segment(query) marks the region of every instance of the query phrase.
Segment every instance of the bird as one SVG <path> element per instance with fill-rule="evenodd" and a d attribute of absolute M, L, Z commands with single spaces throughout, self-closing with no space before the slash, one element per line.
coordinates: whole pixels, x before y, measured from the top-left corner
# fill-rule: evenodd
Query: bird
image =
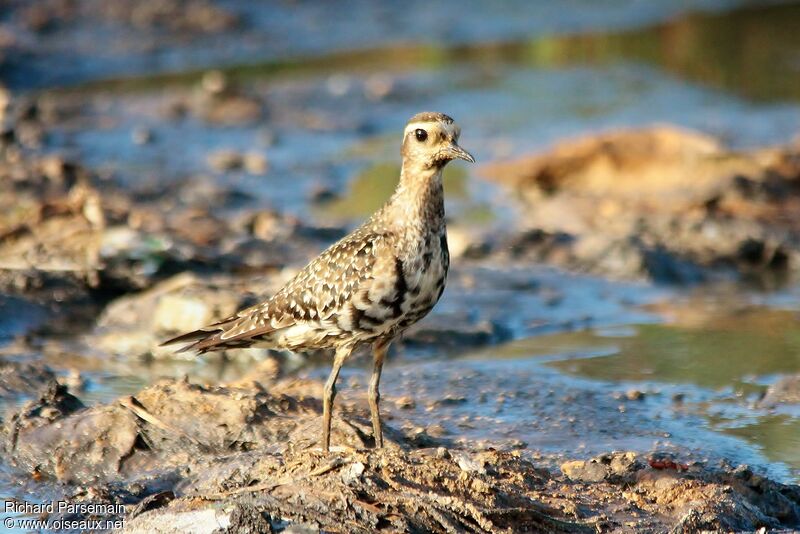
<path fill-rule="evenodd" d="M 373 364 L 368 396 L 375 448 L 383 447 L 379 389 L 383 365 L 390 344 L 407 329 L 429 313 L 443 294 L 450 262 L 447 240 L 442 174 L 446 165 L 457 158 L 474 164 L 474 157 L 459 146 L 460 128 L 449 115 L 436 112 L 422 112 L 411 117 L 404 129 L 401 148 L 402 163 L 398 183 L 391 197 L 366 222 L 332 245 L 311 261 L 270 298 L 213 324 L 165 341 L 162 345 L 187 344 L 177 352 L 194 351 L 203 353 L 234 348 L 261 347 L 299 352 L 317 349 L 333 350 L 333 364 L 324 388 L 321 448 L 329 452 L 332 412 L 338 376 L 345 361 L 359 346 L 371 344 Z"/>

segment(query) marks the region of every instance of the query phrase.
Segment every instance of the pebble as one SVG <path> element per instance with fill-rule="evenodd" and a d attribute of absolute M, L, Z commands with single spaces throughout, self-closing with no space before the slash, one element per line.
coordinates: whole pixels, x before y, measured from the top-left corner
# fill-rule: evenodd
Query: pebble
<path fill-rule="evenodd" d="M 435 438 L 439 438 L 444 436 L 449 433 L 445 427 L 439 424 L 431 424 L 426 429 L 426 433 L 430 436 Z"/>
<path fill-rule="evenodd" d="M 628 400 L 635 401 L 642 401 L 645 397 L 645 393 L 636 389 L 631 389 L 626 392 L 625 396 Z"/>
<path fill-rule="evenodd" d="M 149 144 L 153 142 L 154 136 L 152 130 L 145 128 L 137 128 L 132 131 L 131 137 L 134 144 L 139 145 L 144 145 Z"/>
<path fill-rule="evenodd" d="M 414 399 L 410 396 L 404 396 L 395 400 L 395 406 L 400 409 L 413 409 L 416 407 L 416 403 Z"/>
<path fill-rule="evenodd" d="M 256 151 L 251 151 L 244 153 L 231 149 L 220 149 L 210 154 L 207 161 L 210 167 L 217 172 L 225 172 L 243 170 L 252 175 L 265 175 L 269 167 L 268 161 L 265 155 Z"/>
<path fill-rule="evenodd" d="M 486 469 L 484 463 L 473 458 L 468 454 L 461 451 L 454 452 L 451 452 L 451 455 L 458 465 L 461 470 L 465 472 L 471 472 L 481 474 L 486 474 Z"/>
<path fill-rule="evenodd" d="M 220 172 L 224 172 L 241 169 L 244 164 L 244 158 L 239 152 L 229 149 L 222 149 L 214 152 L 209 155 L 207 160 L 210 167 L 216 171 Z"/>
<path fill-rule="evenodd" d="M 595 461 L 574 460 L 563 463 L 560 467 L 562 473 L 570 479 L 586 482 L 599 482 L 604 480 L 607 474 L 607 468 L 603 465 Z"/>
<path fill-rule="evenodd" d="M 79 371 L 75 369 L 70 369 L 66 375 L 58 378 L 59 383 L 68 387 L 71 392 L 81 392 L 85 390 L 86 386 L 86 381 Z"/>
<path fill-rule="evenodd" d="M 366 96 L 371 100 L 378 101 L 384 99 L 390 95 L 394 88 L 395 84 L 393 79 L 384 75 L 372 75 L 364 82 L 364 91 Z"/>
<path fill-rule="evenodd" d="M 322 184 L 316 184 L 312 189 L 309 195 L 311 201 L 318 204 L 330 202 L 340 198 L 340 194 L 333 189 Z"/>
<path fill-rule="evenodd" d="M 429 411 L 440 407 L 447 406 L 452 406 L 461 404 L 466 402 L 466 398 L 462 396 L 452 395 L 448 395 L 431 403 L 426 407 Z"/>
<path fill-rule="evenodd" d="M 210 94 L 222 94 L 228 87 L 228 80 L 224 73 L 218 70 L 211 70 L 204 73 L 201 82 L 201 86 L 204 91 Z"/>
<path fill-rule="evenodd" d="M 265 155 L 259 152 L 254 151 L 246 152 L 243 158 L 243 165 L 245 170 L 252 175 L 263 175 L 267 173 L 269 166 L 268 161 Z"/>
<path fill-rule="evenodd" d="M 363 474 L 366 468 L 364 464 L 360 462 L 352 462 L 346 469 L 342 471 L 341 477 L 343 482 L 348 485 L 359 480 Z"/>

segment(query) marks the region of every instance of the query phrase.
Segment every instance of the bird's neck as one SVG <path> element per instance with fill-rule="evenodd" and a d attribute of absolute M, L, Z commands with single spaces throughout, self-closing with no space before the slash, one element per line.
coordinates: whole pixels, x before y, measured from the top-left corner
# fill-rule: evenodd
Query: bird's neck
<path fill-rule="evenodd" d="M 427 168 L 404 164 L 401 170 L 400 178 L 397 188 L 387 204 L 385 209 L 389 212 L 391 220 L 397 228 L 404 228 L 421 234 L 431 232 L 439 233 L 444 230 L 444 199 L 441 167 Z"/>

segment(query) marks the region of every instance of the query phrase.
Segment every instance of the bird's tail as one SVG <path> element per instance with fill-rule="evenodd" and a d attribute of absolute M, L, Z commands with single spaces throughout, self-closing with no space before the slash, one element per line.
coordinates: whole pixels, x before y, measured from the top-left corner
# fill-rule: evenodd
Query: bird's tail
<path fill-rule="evenodd" d="M 175 352 L 183 352 L 193 350 L 194 346 L 204 341 L 208 340 L 216 334 L 222 331 L 220 330 L 213 330 L 200 329 L 183 334 L 163 342 L 159 346 L 165 346 L 179 344 L 189 344 Z"/>
<path fill-rule="evenodd" d="M 208 352 L 239 348 L 246 348 L 263 341 L 263 336 L 275 330 L 268 326 L 245 331 L 235 334 L 230 330 L 239 324 L 240 317 L 234 316 L 200 329 L 183 334 L 163 342 L 159 346 L 165 346 L 184 343 L 185 346 L 175 352 L 180 353 L 190 351 L 196 351 L 201 354 Z"/>

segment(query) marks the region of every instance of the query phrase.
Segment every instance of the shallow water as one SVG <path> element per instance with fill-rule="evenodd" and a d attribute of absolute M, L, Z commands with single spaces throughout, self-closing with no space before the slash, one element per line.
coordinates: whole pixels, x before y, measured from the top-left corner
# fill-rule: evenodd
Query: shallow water
<path fill-rule="evenodd" d="M 800 111 L 799 8 L 786 4 L 731 10 L 738 2 L 694 2 L 707 13 L 687 16 L 661 2 L 642 14 L 623 2 L 610 2 L 611 9 L 593 10 L 594 2 L 578 2 L 555 13 L 543 3 L 521 3 L 538 14 L 527 27 L 516 11 L 489 10 L 474 27 L 454 29 L 442 39 L 412 40 L 406 23 L 388 46 L 371 33 L 351 42 L 352 32 L 330 31 L 291 61 L 277 60 L 285 50 L 248 40 L 205 57 L 178 46 L 155 66 L 168 75 L 113 81 L 105 79 L 149 70 L 153 65 L 135 54 L 103 55 L 68 73 L 35 60 L 14 77 L 20 87 L 43 88 L 69 83 L 68 93 L 88 105 L 74 121 L 65 120 L 48 140 L 47 150 L 70 154 L 132 188 L 145 189 L 184 179 L 236 189 L 252 196 L 245 205 L 273 205 L 323 223 L 355 223 L 387 197 L 396 180 L 398 127 L 419 109 L 440 109 L 454 115 L 463 128 L 462 144 L 482 162 L 529 152 L 566 137 L 614 127 L 669 122 L 717 135 L 736 148 L 786 142 L 798 134 Z M 774 412 L 751 407 L 761 392 L 781 375 L 800 372 L 800 292 L 795 286 L 763 294 L 735 287 L 700 294 L 585 278 L 532 268 L 528 287 L 544 286 L 549 293 L 510 287 L 503 294 L 471 292 L 475 310 L 504 307 L 503 326 L 515 340 L 498 347 L 454 350 L 446 356 L 467 361 L 465 385 L 482 383 L 490 396 L 505 395 L 499 404 L 464 391 L 465 401 L 444 408 L 445 422 L 465 418 L 452 434 L 475 440 L 523 440 L 533 450 L 552 455 L 588 455 L 614 448 L 690 448 L 697 456 L 752 463 L 783 480 L 800 480 L 800 414 L 790 409 Z M 234 379 L 243 369 L 198 361 L 133 365 L 94 354 L 44 360 L 58 369 L 79 368 L 90 382 L 82 398 L 94 403 L 137 390 L 163 375 L 214 381 Z M 191 115 L 175 121 L 162 111 L 176 99 L 190 99 L 198 90 L 199 72 L 190 69 L 218 65 L 245 91 L 266 98 L 267 124 L 215 127 Z M 476 169 L 453 165 L 447 174 L 448 213 L 455 224 L 480 231 L 513 225 L 519 208 L 505 192 L 476 178 Z M 418 353 L 411 346 L 388 366 L 387 394 L 417 390 L 420 425 L 436 421 L 423 405 L 436 399 L 438 378 L 454 369 L 440 354 Z M 213 172 L 205 161 L 208 153 L 221 147 L 266 154 L 271 167 L 265 176 Z M 0 322 L 0 340 L 40 323 L 42 315 L 33 308 Z M 432 317 L 457 317 L 465 303 L 450 290 Z M 132 143 L 132 132 L 147 127 L 155 140 L 146 146 Z M 631 388 L 645 392 L 644 401 L 631 402 L 619 397 Z M 319 187 L 332 191 L 333 201 L 311 201 Z M 286 12 L 270 20 L 254 14 L 264 25 L 291 18 Z M 301 16 L 325 21 L 325 7 Z M 357 379 L 365 375 L 359 363 L 348 372 Z M 388 86 L 387 94 L 376 97 L 371 90 Z M 302 41 L 302 31 L 288 43 Z"/>
<path fill-rule="evenodd" d="M 798 321 L 800 302 L 795 302 L 792 308 L 774 308 L 748 304 L 746 295 L 715 294 L 704 292 L 649 307 L 665 321 L 629 325 L 622 328 L 594 328 L 523 339 L 498 348 L 481 352 L 471 357 L 480 360 L 490 357 L 533 360 L 537 366 L 543 365 L 579 379 L 616 386 L 617 391 L 642 391 L 654 414 L 677 423 L 671 432 L 672 442 L 698 448 L 708 438 L 714 444 L 704 452 L 719 453 L 724 446 L 734 448 L 733 457 L 768 468 L 772 461 L 785 479 L 800 480 L 800 410 L 790 404 L 773 409 L 758 407 L 756 403 L 769 385 L 785 374 L 797 373 L 800 363 L 800 327 Z M 731 436 L 748 442 L 739 449 L 722 436 Z M 620 441 L 614 448 L 619 448 L 625 441 L 622 433 Z M 696 427 L 690 419 L 700 419 Z"/>
<path fill-rule="evenodd" d="M 326 2 L 278 3 L 262 6 L 243 0 L 226 0 L 218 3 L 247 22 L 228 34 L 216 34 L 159 40 L 157 35 L 142 35 L 141 30 L 90 17 L 73 21 L 74 31 L 62 31 L 57 27 L 39 36 L 44 54 L 19 58 L 7 74 L 9 82 L 21 88 L 36 88 L 154 72 L 174 72 L 189 69 L 271 60 L 286 65 L 286 59 L 314 58 L 335 52 L 370 49 L 382 46 L 412 43 L 423 45 L 462 45 L 476 43 L 493 43 L 556 34 L 570 34 L 638 28 L 672 19 L 692 11 L 714 13 L 746 4 L 744 0 L 696 0 L 678 3 L 664 2 L 632 5 L 629 0 L 607 0 L 603 2 L 576 0 L 557 6 L 549 2 L 516 0 L 499 5 L 476 1 L 456 6 L 448 2 L 433 4 L 417 0 L 396 6 L 376 4 L 367 0 L 351 0 L 333 5 Z M 375 61 L 384 64 L 397 56 L 385 53 Z"/>

